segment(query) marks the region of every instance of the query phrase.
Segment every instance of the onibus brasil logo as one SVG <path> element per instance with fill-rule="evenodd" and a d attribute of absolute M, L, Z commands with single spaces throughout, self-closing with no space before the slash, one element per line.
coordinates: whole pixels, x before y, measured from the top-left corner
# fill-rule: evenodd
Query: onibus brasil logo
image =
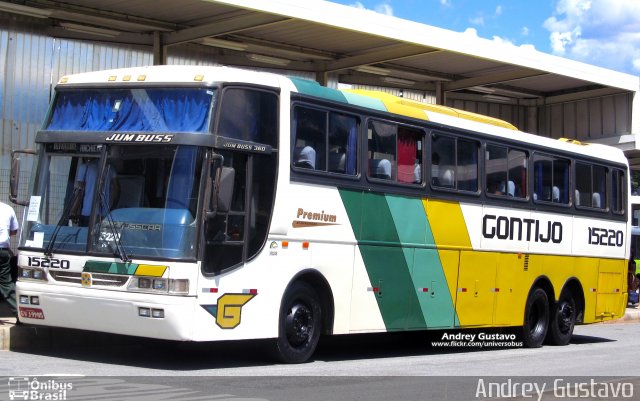
<path fill-rule="evenodd" d="M 73 389 L 73 384 L 71 383 L 53 379 L 44 380 L 36 378 L 22 377 L 10 377 L 8 382 L 9 396 L 9 400 L 67 400 L 68 392 Z"/>

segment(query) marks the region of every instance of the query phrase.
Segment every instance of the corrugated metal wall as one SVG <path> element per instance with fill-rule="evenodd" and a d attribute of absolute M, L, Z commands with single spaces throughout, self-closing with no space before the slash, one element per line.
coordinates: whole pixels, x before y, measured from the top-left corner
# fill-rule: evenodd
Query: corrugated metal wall
<path fill-rule="evenodd" d="M 621 94 L 544 106 L 538 108 L 538 118 L 539 134 L 551 137 L 565 137 L 585 141 L 596 140 L 609 137 L 631 134 L 631 111 L 633 96 L 630 92 L 629 94 Z"/>

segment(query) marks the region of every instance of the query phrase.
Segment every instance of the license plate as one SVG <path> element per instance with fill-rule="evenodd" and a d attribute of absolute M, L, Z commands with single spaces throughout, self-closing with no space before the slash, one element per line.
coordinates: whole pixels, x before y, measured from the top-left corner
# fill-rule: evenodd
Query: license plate
<path fill-rule="evenodd" d="M 19 309 L 20 317 L 34 319 L 38 319 L 43 320 L 45 319 L 43 310 L 42 310 L 38 308 L 34 308 L 20 307 Z"/>

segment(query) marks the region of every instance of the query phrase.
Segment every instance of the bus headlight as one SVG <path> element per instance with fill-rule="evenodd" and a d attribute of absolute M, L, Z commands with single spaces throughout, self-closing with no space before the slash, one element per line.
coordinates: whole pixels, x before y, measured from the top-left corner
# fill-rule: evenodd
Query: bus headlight
<path fill-rule="evenodd" d="M 19 270 L 19 274 L 18 276 L 20 281 L 47 281 L 46 275 L 43 270 L 39 269 L 29 268 L 24 268 L 20 267 Z"/>
<path fill-rule="evenodd" d="M 169 293 L 180 295 L 188 295 L 189 289 L 189 280 L 187 279 L 173 279 L 169 280 Z"/>
<path fill-rule="evenodd" d="M 166 280 L 164 279 L 154 279 L 153 282 L 153 289 L 157 291 L 166 291 Z"/>
<path fill-rule="evenodd" d="M 132 277 L 128 286 L 128 290 L 132 291 L 154 293 L 159 294 L 182 295 L 188 295 L 189 289 L 189 279 L 170 279 L 146 277 Z"/>

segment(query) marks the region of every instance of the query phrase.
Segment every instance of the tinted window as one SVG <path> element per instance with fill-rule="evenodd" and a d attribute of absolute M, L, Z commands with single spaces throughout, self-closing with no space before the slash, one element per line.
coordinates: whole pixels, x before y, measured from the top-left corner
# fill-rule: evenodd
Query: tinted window
<path fill-rule="evenodd" d="M 431 173 L 433 186 L 443 188 L 448 188 L 476 192 L 478 189 L 478 151 L 479 143 L 475 141 L 438 134 L 432 135 L 432 160 Z"/>
<path fill-rule="evenodd" d="M 273 147 L 277 147 L 277 131 L 278 117 L 277 96 L 273 93 L 262 91 L 237 88 L 226 88 L 223 93 L 221 103 L 218 131 L 219 135 L 240 140 L 267 144 Z"/>
<path fill-rule="evenodd" d="M 626 206 L 626 188 L 625 172 L 621 170 L 617 169 L 612 169 L 612 189 L 611 193 L 612 197 L 611 204 L 611 208 L 614 213 L 624 213 Z"/>
<path fill-rule="evenodd" d="M 569 170 L 570 164 L 569 160 L 545 155 L 536 155 L 534 159 L 534 191 L 533 195 L 534 201 L 540 201 L 564 204 L 569 204 Z"/>
<path fill-rule="evenodd" d="M 376 121 L 369 122 L 368 137 L 368 176 L 372 178 L 383 179 L 403 183 L 413 183 L 418 184 L 422 182 L 422 170 L 423 132 L 413 128 L 392 123 Z"/>
<path fill-rule="evenodd" d="M 336 173 L 355 175 L 357 171 L 357 132 L 358 122 L 355 117 L 336 112 L 299 106 L 294 108 L 292 127 L 292 163 L 294 167 Z"/>
<path fill-rule="evenodd" d="M 601 209 L 606 208 L 606 184 L 607 168 L 586 163 L 576 162 L 576 178 L 575 203 L 577 207 L 589 207 Z"/>
<path fill-rule="evenodd" d="M 491 145 L 487 145 L 486 150 L 485 166 L 486 190 L 488 194 L 492 195 L 505 196 L 519 198 L 526 198 L 527 157 L 524 151 L 513 149 L 503 146 Z"/>

